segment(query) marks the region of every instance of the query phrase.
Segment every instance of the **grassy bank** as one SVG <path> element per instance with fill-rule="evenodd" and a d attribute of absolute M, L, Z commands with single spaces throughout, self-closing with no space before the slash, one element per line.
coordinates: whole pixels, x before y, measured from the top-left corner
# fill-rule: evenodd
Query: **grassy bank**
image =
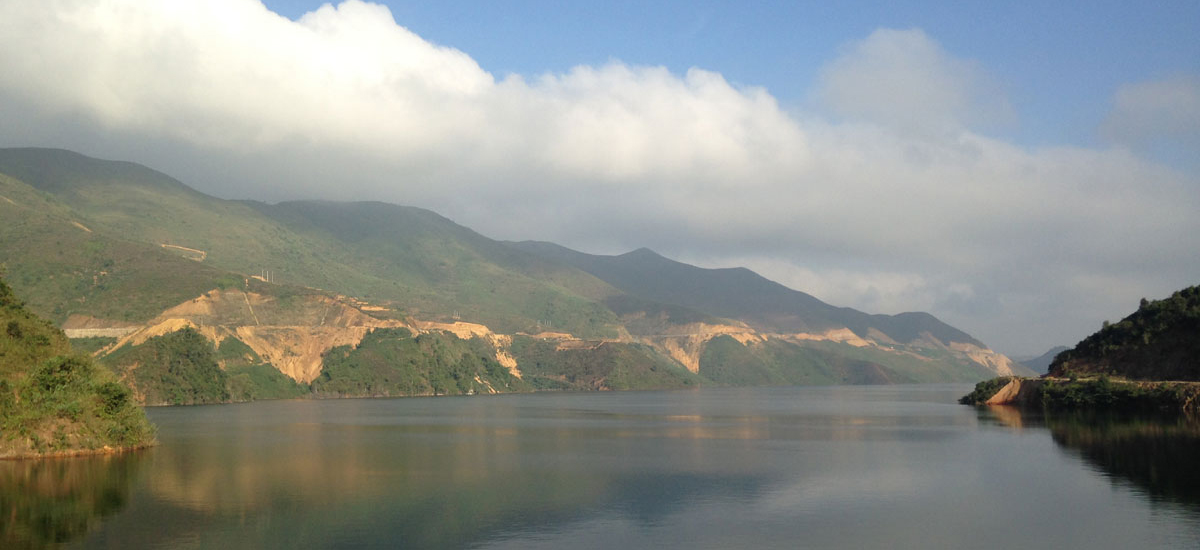
<path fill-rule="evenodd" d="M 96 366 L 90 357 L 72 353 L 64 335 L 50 323 L 29 313 L 15 297 L 5 282 L 0 280 L 0 361 L 0 458 L 13 458 L 58 455 L 86 454 L 147 446 L 154 441 L 154 430 L 141 409 L 135 405 L 128 389 L 106 370 Z"/>

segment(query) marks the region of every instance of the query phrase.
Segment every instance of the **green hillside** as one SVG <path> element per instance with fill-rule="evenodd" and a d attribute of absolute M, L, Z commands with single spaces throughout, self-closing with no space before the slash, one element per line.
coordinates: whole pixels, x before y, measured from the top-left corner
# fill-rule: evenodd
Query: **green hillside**
<path fill-rule="evenodd" d="M 193 329 L 185 328 L 178 331 L 151 338 L 141 344 L 124 346 L 101 358 L 100 362 L 118 374 L 133 390 L 141 403 L 147 405 L 188 405 L 302 397 L 308 393 L 308 388 L 297 383 L 263 361 L 247 346 L 235 338 L 227 338 L 217 347 Z M 220 367 L 218 360 L 225 360 L 225 368 Z"/>
<path fill-rule="evenodd" d="M 143 321 L 174 305 L 215 287 L 228 274 L 221 270 L 183 258 L 158 246 L 122 239 L 119 232 L 102 232 L 99 226 L 56 199 L 0 173 L 0 242 L 0 264 L 8 270 L 8 280 L 17 288 L 33 311 L 60 324 L 72 313 L 120 321 Z"/>
<path fill-rule="evenodd" d="M 320 288 L 377 302 L 399 304 L 403 313 L 447 320 L 456 316 L 508 331 L 532 329 L 540 320 L 582 336 L 615 336 L 616 316 L 592 300 L 616 292 L 603 283 L 576 270 L 554 265 L 486 238 L 429 211 L 380 203 L 289 202 L 276 205 L 219 199 L 198 193 L 168 176 L 135 164 L 92 159 L 72 152 L 44 149 L 0 149 L 0 174 L 7 174 L 10 188 L 25 183 L 43 193 L 10 192 L 29 197 L 27 216 L 38 217 L 48 203 L 54 204 L 57 218 L 34 224 L 21 235 L 2 235 L 7 244 L 56 223 L 52 250 L 64 245 L 84 248 L 44 271 L 68 271 L 84 260 L 91 260 L 101 272 L 109 256 L 86 257 L 87 244 L 72 245 L 60 234 L 73 227 L 69 220 L 78 220 L 91 230 L 87 237 L 105 241 L 104 249 L 140 246 L 193 261 L 192 269 L 257 275 L 269 269 L 273 282 Z M 47 287 L 42 273 L 18 273 L 20 286 Z M 65 301 L 62 291 L 51 300 L 35 300 L 37 309 Z M 8 253 L 10 264 L 31 255 L 27 250 Z M 107 242 L 117 239 L 128 242 L 118 247 Z M 143 270 L 143 275 L 160 272 L 157 267 Z M 44 310 L 58 321 L 64 316 Z M 33 294 L 52 294 L 39 287 Z"/>
<path fill-rule="evenodd" d="M 803 345 L 779 340 L 770 340 L 743 345 L 729 337 L 718 337 L 709 343 L 701 357 L 699 374 L 717 383 L 731 385 L 813 385 L 836 384 L 885 384 L 951 382 L 973 382 L 992 374 L 981 366 L 949 356 L 934 360 L 911 354 L 899 355 L 868 347 L 858 347 L 836 342 L 816 342 Z"/>
<path fill-rule="evenodd" d="M 1051 408 L 1173 412 L 1195 415 L 1200 404 L 1200 334 L 1200 286 L 1192 286 L 1173 293 L 1168 299 L 1151 301 L 1143 299 L 1138 310 L 1116 323 L 1104 322 L 1102 329 L 1084 339 L 1073 348 L 1058 353 L 1050 364 L 1048 375 L 1040 379 L 1017 379 L 1020 389 L 1016 394 L 1008 394 L 1007 399 L 1019 405 L 1038 405 Z M 1013 378 L 997 378 L 978 383 L 975 391 L 959 400 L 965 404 L 981 404 L 995 398 L 1000 389 L 1012 382 Z"/>
<path fill-rule="evenodd" d="M 668 359 L 649 346 L 631 343 L 599 342 L 580 347 L 565 348 L 552 341 L 520 336 L 514 338 L 511 352 L 519 363 L 526 380 L 537 389 L 556 389 L 581 391 L 596 390 L 662 389 L 691 387 L 712 382 L 686 370 Z"/>
<path fill-rule="evenodd" d="M 644 249 L 617 257 L 591 256 L 546 243 L 509 244 L 491 240 L 428 210 L 373 202 L 292 201 L 276 204 L 218 199 L 193 190 L 169 176 L 132 163 L 98 160 L 67 151 L 25 148 L 0 150 L 0 259 L 32 310 L 73 329 L 141 326 L 172 308 L 219 345 L 195 334 L 162 334 L 139 344 L 110 350 L 115 338 L 78 340 L 123 378 L 142 402 L 156 404 L 206 403 L 306 395 L 331 396 L 400 395 L 543 389 L 614 389 L 683 387 L 696 384 L 882 383 L 977 380 L 994 374 L 947 345 L 983 345 L 928 314 L 873 315 L 833 306 L 742 269 L 704 269 L 669 260 Z M 753 336 L 734 341 L 716 335 L 757 331 L 785 335 L 847 329 L 871 341 L 852 344 L 798 339 L 752 344 Z M 504 338 L 467 344 L 435 329 L 416 328 L 422 323 L 459 322 L 480 324 Z M 345 345 L 349 334 L 361 339 L 365 327 L 394 329 L 397 324 L 412 326 L 417 336 Z M 515 358 L 524 378 L 508 380 L 492 369 L 505 352 Z M 258 354 L 246 342 L 225 336 L 259 329 Z M 407 363 L 405 375 L 380 358 Z M 302 371 L 290 360 L 306 352 Z"/>
<path fill-rule="evenodd" d="M 849 308 L 831 306 L 808 294 L 785 287 L 744 268 L 706 269 L 670 260 L 644 248 L 616 256 L 589 255 L 545 242 L 511 243 L 514 247 L 579 268 L 633 296 L 662 303 L 673 304 L 715 316 L 736 319 L 766 332 L 821 332 L 832 329 L 848 328 L 861 337 L 868 337 L 872 328 L 901 343 L 913 342 L 926 332 L 945 343 L 960 342 L 985 347 L 981 342 L 925 313 L 904 313 L 897 315 L 871 315 Z"/>
<path fill-rule="evenodd" d="M 310 242 L 324 243 L 340 264 L 371 275 L 360 293 L 345 291 L 368 299 L 400 302 L 407 313 L 433 319 L 450 319 L 454 314 L 504 332 L 532 330 L 539 320 L 584 337 L 616 335 L 617 317 L 590 298 L 617 292 L 585 273 L 551 264 L 493 241 L 432 212 L 416 208 L 371 202 L 345 203 L 307 201 L 275 204 L 247 203 Z M 331 280 L 326 288 L 341 288 Z"/>
<path fill-rule="evenodd" d="M 1173 293 L 1168 299 L 1149 301 L 1143 300 L 1138 310 L 1116 323 L 1105 323 L 1103 328 L 1077 344 L 1074 348 L 1058 354 L 1050 366 L 1050 375 L 1058 376 L 1106 374 L 1141 380 L 1175 380 L 1200 381 L 1200 286 L 1192 286 Z"/>
<path fill-rule="evenodd" d="M 369 333 L 358 346 L 338 346 L 327 353 L 321 376 L 312 382 L 312 392 L 318 396 L 357 396 L 380 397 L 426 395 L 462 395 L 522 391 L 532 389 L 497 362 L 489 345 L 476 339 L 462 340 L 450 334 L 432 333 L 415 336 L 407 329 L 378 329 Z"/>
<path fill-rule="evenodd" d="M 46 454 L 94 451 L 106 448 L 127 448 L 147 445 L 153 442 L 153 430 L 142 410 L 135 406 L 128 390 L 85 356 L 71 355 L 69 345 L 63 334 L 51 324 L 29 313 L 4 281 L 0 280 L 0 377 L 0 458 Z"/>

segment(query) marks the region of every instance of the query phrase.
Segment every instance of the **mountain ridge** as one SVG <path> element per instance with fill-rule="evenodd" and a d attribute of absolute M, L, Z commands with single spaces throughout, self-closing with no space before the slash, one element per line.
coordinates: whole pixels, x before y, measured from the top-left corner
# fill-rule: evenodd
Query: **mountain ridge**
<path fill-rule="evenodd" d="M 15 286 L 38 308 L 62 324 L 70 319 L 83 330 L 117 326 L 121 331 L 194 329 L 216 347 L 242 351 L 216 362 L 281 391 L 292 391 L 259 371 L 265 364 L 305 384 L 326 372 L 322 357 L 329 349 L 363 339 L 368 331 L 405 327 L 417 340 L 435 333 L 487 340 L 467 347 L 453 339 L 439 340 L 460 354 L 490 350 L 468 369 L 484 382 L 446 385 L 435 371 L 417 370 L 403 376 L 429 376 L 428 384 L 392 386 L 476 390 L 481 388 L 568 389 L 679 387 L 697 383 L 849 383 L 975 380 L 1012 371 L 1008 359 L 928 314 L 874 315 L 830 305 L 741 268 L 709 270 L 671 260 L 645 248 L 629 252 L 622 261 L 643 266 L 643 272 L 608 279 L 525 246 L 495 241 L 430 210 L 381 202 L 289 201 L 274 203 L 213 198 L 157 171 L 129 163 L 97 160 L 75 153 L 41 149 L 0 150 L 0 197 L 0 213 L 17 222 L 0 229 L 0 261 L 12 265 Z M 218 290 L 242 301 L 220 299 L 226 309 L 275 303 L 274 340 L 262 339 L 267 329 L 255 316 L 197 314 L 188 305 Z M 328 337 L 313 312 L 336 304 L 372 320 L 336 338 Z M 499 363 L 518 376 L 528 367 L 535 379 L 510 383 L 476 368 Z M 383 348 L 372 355 L 344 354 L 338 376 L 362 376 L 346 366 L 397 353 Z M 431 348 L 402 339 L 382 339 L 372 346 L 399 346 L 408 353 Z M 713 363 L 726 358 L 761 374 L 747 377 Z M 796 310 L 767 307 L 780 302 L 805 305 L 819 314 L 806 318 Z M 92 346 L 102 356 L 118 351 L 113 347 L 145 345 L 110 341 Z M 250 388 L 230 386 L 214 395 L 270 395 Z M 350 385 L 327 379 L 324 388 L 371 388 L 363 379 Z M 632 292 L 631 277 L 650 280 L 651 291 Z M 545 242 L 560 255 L 591 256 Z M 386 364 L 362 371 L 386 377 Z M 122 357 L 151 357 L 151 352 L 125 352 Z"/>
<path fill-rule="evenodd" d="M 680 305 L 712 314 L 741 320 L 775 332 L 806 332 L 847 327 L 860 337 L 869 337 L 872 327 L 903 344 L 917 340 L 922 332 L 929 332 L 946 344 L 956 342 L 985 347 L 980 341 L 924 312 L 907 312 L 894 315 L 870 314 L 849 308 L 830 305 L 808 294 L 769 280 L 746 268 L 700 268 L 669 259 L 645 247 L 619 255 L 607 256 L 586 254 L 548 242 L 526 241 L 511 243 L 514 247 L 564 261 L 594 275 L 620 289 L 642 298 Z M 729 285 L 756 290 L 757 295 L 739 301 L 736 297 L 713 300 L 723 294 L 716 291 Z M 668 274 L 662 278 L 649 277 L 656 272 Z"/>

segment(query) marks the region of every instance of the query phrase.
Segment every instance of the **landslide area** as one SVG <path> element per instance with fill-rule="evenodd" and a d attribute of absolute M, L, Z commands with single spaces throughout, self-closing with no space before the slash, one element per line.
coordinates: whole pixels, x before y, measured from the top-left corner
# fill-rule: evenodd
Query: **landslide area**
<path fill-rule="evenodd" d="M 407 326 L 401 321 L 373 317 L 348 304 L 345 299 L 306 289 L 283 288 L 247 278 L 244 289 L 216 289 L 167 309 L 140 329 L 128 334 L 111 347 L 110 354 L 122 348 L 139 346 L 151 339 L 173 333 L 185 328 L 192 328 L 218 348 L 228 339 L 234 339 L 249 348 L 255 356 L 297 382 L 308 383 L 320 375 L 324 353 L 337 346 L 357 345 L 371 329 Z"/>

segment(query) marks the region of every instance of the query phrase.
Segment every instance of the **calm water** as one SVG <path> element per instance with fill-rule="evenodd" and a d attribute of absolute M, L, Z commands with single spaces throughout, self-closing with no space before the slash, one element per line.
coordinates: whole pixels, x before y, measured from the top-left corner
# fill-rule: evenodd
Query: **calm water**
<path fill-rule="evenodd" d="M 1186 423 L 1123 418 L 1033 417 L 1010 410 L 978 410 L 953 403 L 969 386 L 947 386 L 717 389 L 671 392 L 518 395 L 460 398 L 265 402 L 241 405 L 151 409 L 161 446 L 138 454 L 95 459 L 0 463 L 0 547 L 45 546 L 57 540 L 69 548 L 798 548 L 1180 548 L 1200 545 L 1200 430 Z"/>

